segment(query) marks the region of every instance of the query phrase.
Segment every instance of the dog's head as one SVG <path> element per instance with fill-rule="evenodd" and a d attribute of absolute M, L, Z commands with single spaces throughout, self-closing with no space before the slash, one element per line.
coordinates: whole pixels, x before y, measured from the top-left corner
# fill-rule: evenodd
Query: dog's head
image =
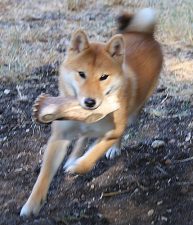
<path fill-rule="evenodd" d="M 67 52 L 66 58 L 61 71 L 62 81 L 69 85 L 67 86 L 72 89 L 74 93 L 77 97 L 79 101 L 81 106 L 87 109 L 94 109 L 98 107 L 102 102 L 107 95 L 111 94 L 117 90 L 121 86 L 123 81 L 122 72 L 122 65 L 124 57 L 124 43 L 122 35 L 116 35 L 111 38 L 106 44 L 104 43 L 89 42 L 88 38 L 84 31 L 78 29 L 72 36 L 69 48 Z"/>

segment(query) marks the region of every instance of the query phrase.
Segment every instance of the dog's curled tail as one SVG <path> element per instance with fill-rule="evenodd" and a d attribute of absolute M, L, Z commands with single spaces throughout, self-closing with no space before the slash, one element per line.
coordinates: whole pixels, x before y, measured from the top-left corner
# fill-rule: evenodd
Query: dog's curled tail
<path fill-rule="evenodd" d="M 155 11 L 151 8 L 146 8 L 142 9 L 135 14 L 124 13 L 119 16 L 118 16 L 117 20 L 118 24 L 118 32 L 122 33 L 133 32 L 137 32 L 148 33 L 153 34 L 154 32 L 156 21 Z"/>

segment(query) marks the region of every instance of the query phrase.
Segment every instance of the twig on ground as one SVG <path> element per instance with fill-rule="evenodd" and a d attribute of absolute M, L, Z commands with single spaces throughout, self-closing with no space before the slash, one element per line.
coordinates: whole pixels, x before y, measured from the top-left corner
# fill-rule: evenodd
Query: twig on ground
<path fill-rule="evenodd" d="M 142 185 L 137 181 L 136 181 L 139 188 L 143 190 L 144 191 L 148 191 L 149 189 L 149 188 Z"/>
<path fill-rule="evenodd" d="M 165 98 L 162 100 L 160 104 L 162 104 L 167 100 L 168 96 L 168 93 Z"/>
<path fill-rule="evenodd" d="M 193 184 L 193 182 L 187 181 L 183 182 L 177 182 L 176 184 L 180 186 L 192 186 Z"/>
<path fill-rule="evenodd" d="M 127 190 L 119 190 L 114 192 L 110 192 L 102 193 L 101 198 L 105 197 L 109 197 L 119 195 L 125 193 L 127 193 L 131 190 L 125 189 Z"/>
<path fill-rule="evenodd" d="M 27 99 L 27 97 L 23 95 L 22 94 L 20 90 L 20 88 L 17 84 L 16 88 L 19 96 L 19 100 L 22 101 L 26 101 Z"/>
<path fill-rule="evenodd" d="M 157 168 L 162 174 L 167 175 L 169 174 L 164 170 L 164 169 L 159 166 L 156 166 L 156 170 Z"/>
<path fill-rule="evenodd" d="M 174 163 L 180 163 L 187 162 L 193 160 L 193 156 L 188 158 L 180 160 L 175 160 Z"/>

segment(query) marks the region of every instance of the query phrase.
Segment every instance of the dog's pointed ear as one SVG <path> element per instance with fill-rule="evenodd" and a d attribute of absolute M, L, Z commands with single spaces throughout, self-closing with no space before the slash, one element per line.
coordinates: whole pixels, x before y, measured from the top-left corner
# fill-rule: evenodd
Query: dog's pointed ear
<path fill-rule="evenodd" d="M 79 53 L 83 51 L 89 47 L 89 43 L 86 33 L 82 30 L 78 30 L 72 35 L 71 39 L 70 46 L 69 50 L 73 52 L 74 53 Z"/>
<path fill-rule="evenodd" d="M 124 53 L 125 49 L 124 51 L 124 43 L 123 36 L 119 34 L 118 34 L 114 36 L 109 40 L 109 41 L 106 46 L 106 49 L 108 53 L 109 53 L 111 57 L 115 59 L 116 61 L 121 62 L 123 61 Z"/>

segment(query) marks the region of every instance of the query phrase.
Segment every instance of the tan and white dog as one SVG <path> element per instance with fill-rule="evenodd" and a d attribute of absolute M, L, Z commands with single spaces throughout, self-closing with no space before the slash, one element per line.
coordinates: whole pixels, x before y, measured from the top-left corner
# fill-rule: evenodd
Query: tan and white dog
<path fill-rule="evenodd" d="M 70 45 L 65 59 L 60 68 L 59 87 L 60 95 L 69 96 L 76 96 L 81 106 L 89 110 L 97 108 L 110 96 L 116 96 L 120 105 L 120 109 L 112 113 L 101 120 L 93 124 L 85 124 L 80 122 L 70 121 L 55 121 L 52 125 L 52 133 L 47 145 L 47 148 L 44 154 L 43 162 L 40 173 L 29 198 L 23 207 L 20 214 L 22 216 L 28 216 L 32 214 L 37 214 L 46 198 L 49 186 L 58 168 L 62 162 L 67 151 L 67 148 L 74 137 L 78 137 L 74 148 L 65 165 L 66 171 L 73 173 L 85 173 L 91 170 L 99 159 L 105 154 L 110 159 L 120 152 L 119 146 L 120 140 L 128 122 L 141 108 L 152 93 L 157 83 L 162 65 L 162 52 L 159 44 L 154 38 L 154 30 L 156 22 L 154 10 L 148 8 L 140 10 L 136 15 L 125 14 L 121 15 L 118 20 L 119 24 L 119 34 L 115 35 L 106 43 L 94 42 L 90 42 L 84 31 L 80 30 L 76 31 L 72 36 Z M 97 142 L 81 157 L 81 147 L 86 137 L 98 137 Z"/>

